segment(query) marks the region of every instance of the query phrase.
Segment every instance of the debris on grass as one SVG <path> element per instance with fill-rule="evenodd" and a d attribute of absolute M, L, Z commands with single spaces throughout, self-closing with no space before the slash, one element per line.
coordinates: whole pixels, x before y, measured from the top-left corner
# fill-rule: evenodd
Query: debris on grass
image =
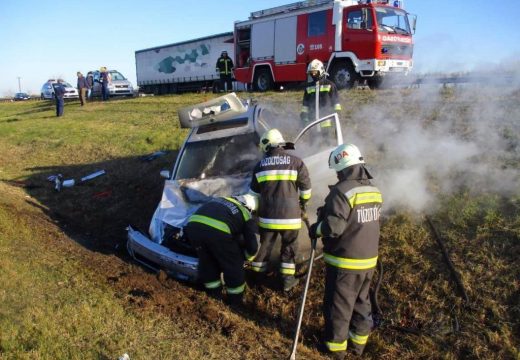
<path fill-rule="evenodd" d="M 156 151 L 156 152 L 146 155 L 142 156 L 141 159 L 143 161 L 152 161 L 159 157 L 166 155 L 169 152 L 165 151 Z"/>
<path fill-rule="evenodd" d="M 81 182 L 84 182 L 92 179 L 102 175 L 106 174 L 105 170 L 100 170 L 88 175 L 81 178 Z"/>

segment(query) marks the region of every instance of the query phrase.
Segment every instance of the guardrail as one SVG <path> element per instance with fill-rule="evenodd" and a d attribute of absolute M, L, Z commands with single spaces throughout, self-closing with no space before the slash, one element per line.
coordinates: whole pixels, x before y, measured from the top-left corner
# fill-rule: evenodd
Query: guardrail
<path fill-rule="evenodd" d="M 432 76 L 427 76 L 418 78 L 410 83 L 410 87 L 419 87 L 424 84 L 425 85 L 441 85 L 446 86 L 449 84 L 458 84 L 477 83 L 481 83 L 499 85 L 503 85 L 512 83 L 514 79 L 514 76 L 510 75 L 495 76 L 489 75 L 465 75 L 463 76 L 440 76 L 436 77 Z"/>

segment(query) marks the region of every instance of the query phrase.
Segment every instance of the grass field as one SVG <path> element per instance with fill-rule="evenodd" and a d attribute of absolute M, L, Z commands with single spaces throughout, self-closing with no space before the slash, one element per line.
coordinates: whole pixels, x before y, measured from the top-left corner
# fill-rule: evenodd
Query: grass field
<path fill-rule="evenodd" d="M 53 103 L 41 101 L 0 103 L 0 359 L 115 359 L 127 352 L 131 359 L 285 359 L 289 354 L 302 285 L 288 296 L 263 287 L 248 290 L 245 308 L 235 312 L 207 297 L 197 287 L 146 271 L 131 260 L 125 250 L 125 227 L 129 224 L 145 230 L 161 195 L 160 169 L 171 168 L 187 130 L 178 128 L 177 108 L 211 99 L 212 94 L 188 94 L 90 103 L 81 108 L 78 102 L 67 102 L 63 118 L 55 118 Z M 362 146 L 386 202 L 380 249 L 385 273 L 379 296 L 384 322 L 371 335 L 364 358 L 381 359 L 520 359 L 520 175 L 520 103 L 518 89 L 428 89 L 341 92 L 343 111 L 341 116 L 346 139 Z M 302 331 L 304 344 L 298 348 L 299 359 L 325 359 L 317 350 L 322 323 L 321 312 L 324 272 L 323 263 L 318 262 L 313 276 Z M 300 92 L 252 94 L 259 103 L 280 112 L 288 120 L 299 111 Z M 466 304 L 447 267 L 427 218 L 433 223 L 459 274 L 469 300 Z M 47 178 L 59 173 L 66 179 L 78 179 L 102 168 L 107 174 L 57 193 Z M 145 162 L 142 156 L 162 149 L 167 155 Z"/>

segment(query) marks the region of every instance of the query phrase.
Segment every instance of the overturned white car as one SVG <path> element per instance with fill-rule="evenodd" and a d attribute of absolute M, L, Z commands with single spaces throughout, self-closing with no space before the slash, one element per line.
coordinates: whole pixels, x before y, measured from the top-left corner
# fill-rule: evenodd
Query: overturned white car
<path fill-rule="evenodd" d="M 328 158 L 332 148 L 342 143 L 342 133 L 337 115 L 333 114 L 315 121 L 297 132 L 301 127 L 299 121 L 290 122 L 285 117 L 282 122 L 279 115 L 251 101 L 244 102 L 232 93 L 207 102 L 179 110 L 180 126 L 192 128 L 180 150 L 172 171 L 162 171 L 161 175 L 167 178 L 161 200 L 151 220 L 148 236 L 129 226 L 127 247 L 130 254 L 135 260 L 155 270 L 163 269 L 175 278 L 192 281 L 196 281 L 198 260 L 196 252 L 188 240 L 183 234 L 183 229 L 189 217 L 200 205 L 216 196 L 226 196 L 242 194 L 248 191 L 253 169 L 262 156 L 258 143 L 263 133 L 270 128 L 279 128 L 284 134 L 295 133 L 293 150 L 296 156 L 302 158 L 308 167 L 312 183 L 313 195 L 308 205 L 308 215 L 311 222 L 315 220 L 316 208 L 321 205 L 330 185 L 335 182 L 335 173 L 327 168 Z M 302 262 L 308 258 L 310 251 L 310 243 L 306 229 L 301 229 L 299 239 L 299 249 L 296 262 Z M 334 126 L 325 130 L 320 128 L 320 123 L 331 119 Z"/>

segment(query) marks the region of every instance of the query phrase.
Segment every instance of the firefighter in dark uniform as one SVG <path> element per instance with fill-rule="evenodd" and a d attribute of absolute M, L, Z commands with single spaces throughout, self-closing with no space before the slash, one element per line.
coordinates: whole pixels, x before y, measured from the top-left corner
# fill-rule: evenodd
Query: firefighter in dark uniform
<path fill-rule="evenodd" d="M 338 113 L 342 110 L 341 104 L 339 102 L 338 92 L 336 86 L 333 82 L 326 78 L 326 73 L 323 63 L 319 60 L 315 59 L 310 62 L 308 66 L 307 73 L 313 81 L 308 82 L 304 92 L 300 117 L 304 124 L 310 121 L 314 121 L 327 115 Z M 322 128 L 332 127 L 332 121 L 328 120 L 321 124 Z M 318 107 L 316 107 L 316 96 L 318 96 Z"/>
<path fill-rule="evenodd" d="M 190 217 L 184 230 L 187 237 L 193 244 L 197 250 L 199 259 L 198 272 L 199 279 L 210 296 L 217 298 L 221 297 L 224 285 L 226 289 L 226 302 L 231 305 L 241 305 L 245 286 L 244 260 L 252 260 L 258 251 L 257 226 L 250 213 L 256 206 L 256 199 L 251 194 L 231 197 L 218 197 L 203 205 Z M 223 276 L 224 284 L 221 280 L 221 272 Z"/>
<path fill-rule="evenodd" d="M 311 183 L 307 168 L 301 159 L 285 151 L 283 147 L 286 143 L 278 129 L 271 129 L 264 134 L 260 141 L 260 147 L 265 154 L 263 158 L 256 166 L 253 173 L 250 192 L 258 198 L 258 211 L 260 238 L 261 245 L 258 254 L 249 268 L 258 274 L 266 273 L 269 258 L 278 235 L 281 236 L 280 270 L 284 291 L 288 291 L 299 282 L 295 277 L 295 257 L 297 250 L 297 239 L 299 230 L 301 226 L 301 209 L 311 197 Z"/>
<path fill-rule="evenodd" d="M 336 148 L 329 157 L 329 167 L 337 171 L 338 183 L 332 186 L 323 206 L 319 212 L 317 222 L 310 227 L 309 234 L 311 238 L 323 237 L 323 250 L 326 269 L 325 290 L 323 308 L 325 323 L 324 348 L 337 359 L 343 359 L 348 348 L 360 356 L 363 351 L 373 324 L 369 294 L 370 283 L 377 263 L 380 228 L 379 220 L 382 203 L 381 193 L 371 182 L 372 177 L 364 165 L 364 161 L 358 148 L 351 144 L 343 144 Z"/>
<path fill-rule="evenodd" d="M 232 59 L 228 55 L 227 51 L 222 51 L 221 55 L 218 59 L 216 65 L 216 70 L 220 77 L 220 90 L 232 91 L 232 72 L 234 65 Z"/>

